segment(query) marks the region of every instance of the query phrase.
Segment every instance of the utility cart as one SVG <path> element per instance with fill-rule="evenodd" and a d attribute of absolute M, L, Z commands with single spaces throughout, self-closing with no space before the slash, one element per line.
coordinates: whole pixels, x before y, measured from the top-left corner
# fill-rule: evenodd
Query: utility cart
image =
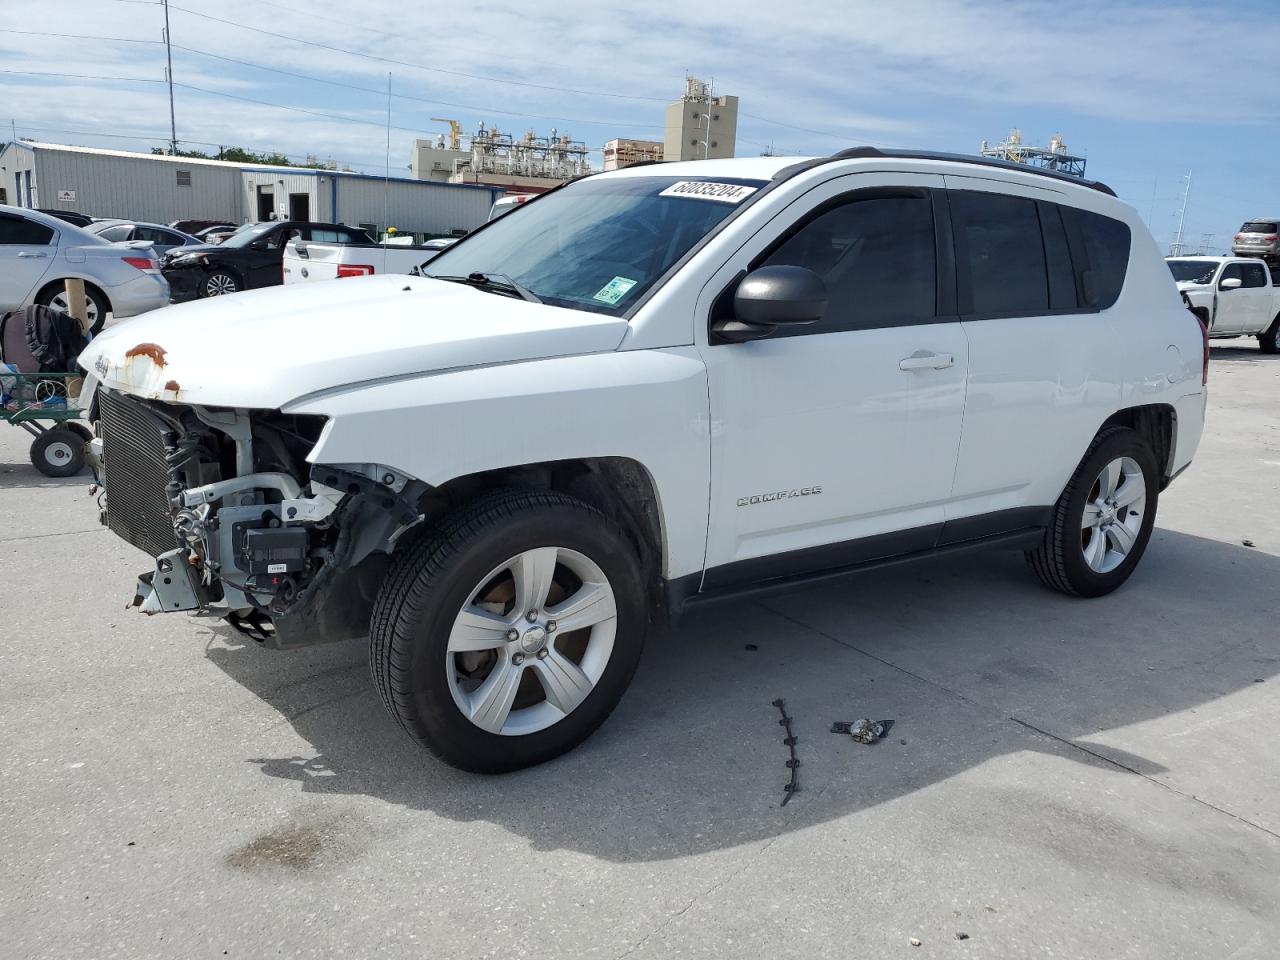
<path fill-rule="evenodd" d="M 79 391 L 84 375 L 75 373 L 19 373 L 0 364 L 0 420 L 19 427 L 33 436 L 30 455 L 33 466 L 48 477 L 68 477 L 79 473 L 85 466 L 84 447 L 92 438 L 92 431 L 81 421 L 85 415 L 79 404 Z"/>

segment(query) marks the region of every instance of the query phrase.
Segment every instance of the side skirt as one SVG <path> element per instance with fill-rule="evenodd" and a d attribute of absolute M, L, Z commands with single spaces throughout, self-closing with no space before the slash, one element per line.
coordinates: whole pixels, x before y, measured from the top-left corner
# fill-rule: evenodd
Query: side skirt
<path fill-rule="evenodd" d="M 860 572 L 960 553 L 990 549 L 1027 549 L 1042 542 L 1051 508 L 1030 508 L 958 521 L 907 534 L 931 532 L 933 545 L 917 549 L 877 551 L 877 546 L 885 547 L 895 542 L 904 543 L 904 535 L 896 533 L 838 545 L 848 557 L 860 557 L 845 563 L 762 578 L 758 560 L 745 561 L 751 568 L 739 569 L 737 562 L 665 582 L 664 586 L 667 611 L 672 622 L 688 610 L 723 601 L 767 595 L 845 577 Z M 776 558 L 794 568 L 808 550 Z M 831 555 L 834 544 L 816 548 L 820 555 Z M 991 529 L 993 523 L 1000 532 L 980 533 L 981 528 Z M 1010 530 L 1008 520 L 1022 521 Z M 749 571 L 757 576 L 740 576 Z"/>

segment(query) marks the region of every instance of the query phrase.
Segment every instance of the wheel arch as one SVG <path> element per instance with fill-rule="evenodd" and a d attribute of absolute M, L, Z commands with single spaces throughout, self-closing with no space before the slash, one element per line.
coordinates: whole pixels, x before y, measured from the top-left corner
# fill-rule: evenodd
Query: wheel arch
<path fill-rule="evenodd" d="M 619 524 L 636 550 L 646 575 L 646 587 L 653 602 L 661 597 L 660 584 L 667 554 L 666 527 L 657 485 L 651 472 L 638 460 L 618 455 L 564 459 L 491 469 L 455 477 L 424 495 L 420 507 L 427 525 L 472 500 L 501 489 L 551 490 L 573 496 L 594 507 Z"/>
<path fill-rule="evenodd" d="M 1122 426 L 1135 430 L 1150 446 L 1161 469 L 1160 485 L 1163 490 L 1171 476 L 1176 441 L 1177 417 L 1175 408 L 1167 402 L 1130 407 L 1113 413 L 1099 428 L 1099 432 L 1113 426 Z"/>
<path fill-rule="evenodd" d="M 32 300 L 33 303 L 41 303 L 46 296 L 52 297 L 54 293 L 65 289 L 65 282 L 69 279 L 79 279 L 83 281 L 87 291 L 92 291 L 99 297 L 106 306 L 108 312 L 112 311 L 111 299 L 103 289 L 91 279 L 82 275 L 72 274 L 50 281 L 41 286 Z"/>

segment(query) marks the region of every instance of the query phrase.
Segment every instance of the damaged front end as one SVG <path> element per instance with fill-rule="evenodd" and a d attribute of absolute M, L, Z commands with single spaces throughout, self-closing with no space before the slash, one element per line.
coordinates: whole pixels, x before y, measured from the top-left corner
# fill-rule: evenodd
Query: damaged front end
<path fill-rule="evenodd" d="M 427 486 L 394 470 L 375 464 L 313 464 L 306 460 L 324 428 L 325 418 L 149 401 L 104 388 L 98 390 L 95 405 L 101 443 L 101 479 L 106 491 L 101 521 L 119 535 L 156 558 L 155 569 L 140 576 L 134 604 L 148 614 L 183 611 L 225 618 L 233 627 L 267 645 L 284 648 L 366 635 L 371 607 L 396 539 L 419 520 L 418 503 Z"/>

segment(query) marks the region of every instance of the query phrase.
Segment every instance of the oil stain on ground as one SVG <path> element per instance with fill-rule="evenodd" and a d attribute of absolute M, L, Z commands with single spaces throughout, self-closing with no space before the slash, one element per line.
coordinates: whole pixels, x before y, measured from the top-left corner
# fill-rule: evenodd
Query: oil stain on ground
<path fill-rule="evenodd" d="M 311 822 L 287 825 L 262 834 L 228 854 L 225 861 L 228 866 L 244 870 L 253 870 L 268 867 L 280 867 L 303 870 L 324 862 L 345 859 L 352 853 L 349 826 L 344 817 L 331 817 Z"/>

